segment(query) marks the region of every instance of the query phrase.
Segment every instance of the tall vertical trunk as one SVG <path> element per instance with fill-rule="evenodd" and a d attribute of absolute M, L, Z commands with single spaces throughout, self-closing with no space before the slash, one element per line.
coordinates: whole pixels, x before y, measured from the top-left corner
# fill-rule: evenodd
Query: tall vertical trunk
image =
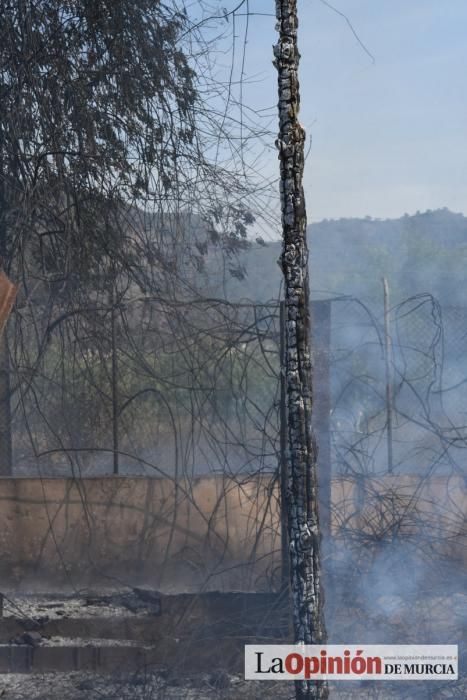
<path fill-rule="evenodd" d="M 391 366 L 392 358 L 392 343 L 390 331 L 389 285 L 386 276 L 383 280 L 384 317 L 384 352 L 386 385 L 386 401 L 387 423 L 387 467 L 390 474 L 393 472 L 393 395 Z"/>
<path fill-rule="evenodd" d="M 112 424 L 113 446 L 113 472 L 115 475 L 119 474 L 119 404 L 118 381 L 118 362 L 116 340 L 116 310 L 115 305 L 116 303 L 114 286 L 110 297 L 111 309 L 111 370 L 112 392 Z"/>
<path fill-rule="evenodd" d="M 286 327 L 285 302 L 281 300 L 280 305 L 280 417 L 280 492 L 281 496 L 280 501 L 281 529 L 281 592 L 288 594 L 290 573 L 289 560 L 288 520 L 287 509 L 288 466 L 287 453 L 288 432 L 287 429 L 287 408 L 285 367 L 286 337 Z"/>
<path fill-rule="evenodd" d="M 10 396 L 10 365 L 6 330 L 3 325 L 0 334 L 0 475 L 7 476 L 12 474 L 12 442 Z M 0 122 L 0 270 L 5 266 L 7 254 L 7 203 L 4 160 L 4 139 L 3 126 Z M 2 98 L 4 93 L 2 84 L 0 91 Z M 9 314 L 7 310 L 4 325 Z"/>
<path fill-rule="evenodd" d="M 286 332 L 285 362 L 288 436 L 288 480 L 287 499 L 290 570 L 295 640 L 296 644 L 317 644 L 325 641 L 320 572 L 317 478 L 317 451 L 311 428 L 311 415 L 313 402 L 308 269 L 308 254 L 306 238 L 306 215 L 303 187 L 304 151 L 305 133 L 298 120 L 299 98 L 297 31 L 297 0 L 276 0 L 279 41 L 274 48 L 275 64 L 278 71 L 279 125 L 278 145 L 280 165 L 280 185 L 283 237 L 282 265 L 285 283 Z M 296 681 L 296 697 L 301 700 L 314 700 L 328 697 L 326 682 Z"/>

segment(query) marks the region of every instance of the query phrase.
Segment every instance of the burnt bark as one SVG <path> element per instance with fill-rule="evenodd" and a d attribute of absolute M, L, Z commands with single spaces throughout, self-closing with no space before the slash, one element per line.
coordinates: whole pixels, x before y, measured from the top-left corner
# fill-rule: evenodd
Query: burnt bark
<path fill-rule="evenodd" d="M 285 337 L 285 365 L 288 433 L 286 454 L 288 479 L 287 502 L 291 586 L 295 643 L 300 644 L 317 644 L 325 642 L 325 635 L 320 574 L 320 536 L 318 514 L 317 471 L 317 447 L 312 433 L 311 420 L 313 400 L 308 267 L 308 251 L 306 237 L 306 216 L 303 183 L 305 132 L 298 119 L 300 98 L 299 94 L 297 33 L 298 21 L 296 0 L 276 0 L 276 11 L 279 39 L 274 49 L 275 63 L 278 73 L 279 134 L 277 142 L 280 164 L 280 186 L 283 238 L 282 266 L 285 285 L 286 332 Z M 320 681 L 296 681 L 296 697 L 301 700 L 314 700 L 328 697 L 327 684 Z"/>

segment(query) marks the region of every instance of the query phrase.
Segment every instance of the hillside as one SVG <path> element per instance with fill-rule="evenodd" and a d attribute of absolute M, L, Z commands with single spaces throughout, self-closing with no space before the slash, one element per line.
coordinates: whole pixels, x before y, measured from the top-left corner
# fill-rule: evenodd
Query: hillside
<path fill-rule="evenodd" d="M 463 306 L 467 304 L 467 287 L 465 280 L 467 257 L 467 217 L 442 209 L 389 220 L 366 219 L 345 219 L 321 221 L 309 227 L 311 286 L 313 298 L 333 297 L 339 295 L 353 295 L 373 304 L 381 296 L 381 277 L 388 277 L 394 303 L 415 294 L 430 292 L 444 304 Z M 240 263 L 245 272 L 244 280 L 239 280 L 226 274 L 228 264 L 222 264 L 220 258 L 214 257 L 208 267 L 205 283 L 210 289 L 232 300 L 248 298 L 259 302 L 278 297 L 282 273 L 277 262 L 281 250 L 280 241 L 261 246 L 255 243 L 249 250 L 240 254 Z"/>

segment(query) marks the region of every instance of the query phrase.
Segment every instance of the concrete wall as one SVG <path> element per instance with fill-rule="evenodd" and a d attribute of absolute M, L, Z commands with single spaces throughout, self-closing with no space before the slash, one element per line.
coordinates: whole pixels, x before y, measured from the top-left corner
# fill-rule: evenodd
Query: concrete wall
<path fill-rule="evenodd" d="M 165 479 L 106 477 L 76 480 L 59 478 L 0 478 L 0 584 L 3 589 L 38 590 L 98 584 L 108 586 L 150 584 L 162 590 L 193 590 L 203 584 L 209 588 L 268 589 L 278 567 L 279 544 L 276 493 L 269 479 L 246 480 L 241 483 L 224 478 L 209 477 L 175 483 Z"/>
<path fill-rule="evenodd" d="M 357 532 L 369 543 L 387 542 L 396 538 L 400 541 L 405 539 L 417 544 L 419 549 L 425 549 L 425 553 L 463 565 L 467 564 L 467 479 L 460 476 L 439 476 L 423 477 L 418 476 L 386 476 L 378 478 L 343 478 L 332 480 L 332 531 L 335 538 L 353 540 Z"/>
<path fill-rule="evenodd" d="M 268 477 L 237 480 L 220 477 L 204 477 L 175 484 L 170 480 L 139 477 L 103 477 L 78 480 L 58 478 L 0 478 L 0 590 L 51 590 L 56 587 L 113 586 L 148 584 L 164 591 L 195 591 L 202 587 L 213 590 L 268 590 L 278 585 L 280 578 L 280 540 L 277 485 Z M 395 477 L 379 479 L 337 479 L 332 482 L 332 530 L 334 539 L 354 537 L 356 531 L 370 533 L 374 539 L 388 530 L 388 523 L 399 521 L 401 535 L 416 532 L 430 536 L 443 554 L 465 561 L 467 496 L 465 480 L 459 478 L 435 477 L 422 481 L 417 477 Z"/>

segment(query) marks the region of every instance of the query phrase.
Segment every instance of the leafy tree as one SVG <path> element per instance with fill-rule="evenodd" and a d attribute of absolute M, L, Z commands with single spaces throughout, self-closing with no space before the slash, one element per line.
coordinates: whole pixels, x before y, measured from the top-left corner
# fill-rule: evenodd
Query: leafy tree
<path fill-rule="evenodd" d="M 168 9 L 159 2 L 118 0 L 110 2 L 41 0 L 29 1 L 2 2 L 0 46 L 2 119 L 3 243 L 7 264 L 24 256 L 29 245 L 45 272 L 64 277 L 71 265 L 80 272 L 105 254 L 116 241 L 111 235 L 95 236 L 96 212 L 100 215 L 101 225 L 108 220 L 117 203 L 139 202 L 148 195 L 160 197 L 175 184 L 177 164 L 194 142 L 194 107 L 196 100 L 194 74 L 177 42 L 188 20 L 183 14 Z"/>
<path fill-rule="evenodd" d="M 87 307 L 118 302 L 112 291 L 117 279 L 123 275 L 127 288 L 136 285 L 144 291 L 160 289 L 180 273 L 182 259 L 190 257 L 183 241 L 187 223 L 183 212 L 192 211 L 209 224 L 203 237 L 230 248 L 246 239 L 246 227 L 253 219 L 237 201 L 247 187 L 209 160 L 209 135 L 206 129 L 207 111 L 200 98 L 196 75 L 182 41 L 192 30 L 187 14 L 157 1 L 96 0 L 5 0 L 0 8 L 0 96 L 2 107 L 0 122 L 0 256 L 11 277 L 22 282 L 15 319 L 14 352 L 20 368 L 27 366 L 27 392 L 31 387 L 31 368 L 38 367 L 51 324 L 57 324 L 57 313 L 64 323 Z M 9 388 L 0 386 L 0 421 L 9 401 Z M 20 370 L 17 386 L 25 385 Z M 4 353 L 5 376 L 9 376 Z"/>

